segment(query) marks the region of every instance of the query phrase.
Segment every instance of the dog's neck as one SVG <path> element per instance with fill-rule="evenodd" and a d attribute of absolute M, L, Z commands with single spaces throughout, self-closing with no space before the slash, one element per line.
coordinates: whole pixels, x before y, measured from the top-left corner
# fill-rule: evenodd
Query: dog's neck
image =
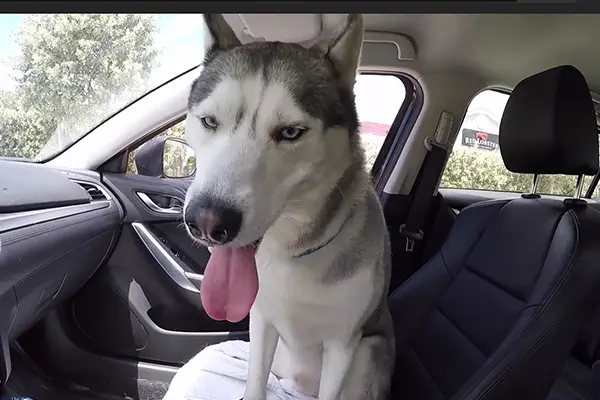
<path fill-rule="evenodd" d="M 276 245 L 280 251 L 287 253 L 292 257 L 318 247 L 339 233 L 353 213 L 364 202 L 365 190 L 370 186 L 369 177 L 362 164 L 356 163 L 349 166 L 340 177 L 330 182 L 322 182 L 322 186 L 304 192 L 289 206 L 285 208 L 277 220 L 266 233 L 264 237 L 271 245 Z"/>

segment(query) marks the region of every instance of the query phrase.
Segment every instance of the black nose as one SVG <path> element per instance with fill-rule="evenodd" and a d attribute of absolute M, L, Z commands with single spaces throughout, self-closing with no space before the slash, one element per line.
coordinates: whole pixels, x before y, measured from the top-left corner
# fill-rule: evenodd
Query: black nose
<path fill-rule="evenodd" d="M 234 208 L 209 198 L 200 198 L 191 201 L 186 208 L 184 218 L 186 224 L 191 234 L 195 237 L 216 245 L 225 244 L 233 240 L 239 232 L 242 222 L 242 213 Z"/>

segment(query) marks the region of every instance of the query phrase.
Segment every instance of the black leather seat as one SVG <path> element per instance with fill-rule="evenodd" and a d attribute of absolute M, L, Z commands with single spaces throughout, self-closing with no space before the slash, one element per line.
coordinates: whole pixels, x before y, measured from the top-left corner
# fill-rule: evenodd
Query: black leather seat
<path fill-rule="evenodd" d="M 389 296 L 396 333 L 397 357 L 391 398 L 400 400 L 457 399 L 544 399 L 562 368 L 586 321 L 593 313 L 600 299 L 600 213 L 586 205 L 585 201 L 572 199 L 563 201 L 525 194 L 520 199 L 481 202 L 464 209 L 459 215 L 446 241 L 438 253 L 414 275 Z M 517 85 L 508 101 L 500 128 L 500 150 L 506 166 L 511 172 L 535 174 L 594 174 L 598 169 L 598 138 L 592 98 L 584 78 L 575 67 L 561 66 L 527 78 Z"/>

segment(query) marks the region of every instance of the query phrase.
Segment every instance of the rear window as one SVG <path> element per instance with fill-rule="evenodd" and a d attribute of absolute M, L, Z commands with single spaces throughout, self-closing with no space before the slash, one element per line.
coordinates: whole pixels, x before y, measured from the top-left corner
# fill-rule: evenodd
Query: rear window
<path fill-rule="evenodd" d="M 445 188 L 511 192 L 521 193 L 530 191 L 533 177 L 531 174 L 518 174 L 508 171 L 504 165 L 500 153 L 498 143 L 500 121 L 510 94 L 492 90 L 485 90 L 473 98 L 467 110 L 441 180 L 440 187 Z M 538 193 L 565 196 L 572 196 L 575 192 L 577 177 L 564 175 L 541 175 L 538 184 Z M 592 176 L 585 177 L 584 193 L 591 182 Z M 593 197 L 598 197 L 598 187 L 596 187 Z"/>

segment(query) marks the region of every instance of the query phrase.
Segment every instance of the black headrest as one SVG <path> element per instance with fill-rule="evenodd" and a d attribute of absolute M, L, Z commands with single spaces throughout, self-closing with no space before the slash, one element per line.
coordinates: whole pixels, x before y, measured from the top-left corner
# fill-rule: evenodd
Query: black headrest
<path fill-rule="evenodd" d="M 593 102 L 585 79 L 578 69 L 572 66 L 559 66 L 537 74 L 523 80 L 516 86 L 508 100 L 501 122 L 499 132 L 499 147 L 505 165 L 511 172 L 537 174 L 594 175 L 599 167 L 598 133 Z"/>

